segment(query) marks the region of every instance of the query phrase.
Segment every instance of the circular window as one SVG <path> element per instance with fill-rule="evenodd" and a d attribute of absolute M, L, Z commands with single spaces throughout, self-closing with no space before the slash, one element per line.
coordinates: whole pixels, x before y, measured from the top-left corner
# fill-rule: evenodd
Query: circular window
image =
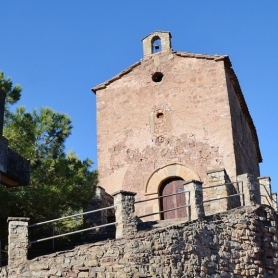
<path fill-rule="evenodd" d="M 152 76 L 152 80 L 155 82 L 161 82 L 163 78 L 163 74 L 160 72 L 155 72 Z"/>

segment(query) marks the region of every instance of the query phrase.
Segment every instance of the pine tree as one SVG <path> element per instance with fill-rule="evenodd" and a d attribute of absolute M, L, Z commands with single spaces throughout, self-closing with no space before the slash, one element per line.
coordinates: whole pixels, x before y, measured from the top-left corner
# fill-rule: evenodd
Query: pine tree
<path fill-rule="evenodd" d="M 92 162 L 90 159 L 80 160 L 77 155 L 72 152 L 65 154 L 65 142 L 71 133 L 72 125 L 70 118 L 65 114 L 54 111 L 49 108 L 42 108 L 38 111 L 34 109 L 32 112 L 28 112 L 24 107 L 18 107 L 15 112 L 11 112 L 10 106 L 14 104 L 20 99 L 21 93 L 21 87 L 18 85 L 13 86 L 12 82 L 9 78 L 5 79 L 3 72 L 0 72 L 0 86 L 7 94 L 3 136 L 7 138 L 9 143 L 9 147 L 13 149 L 31 161 L 31 181 L 29 186 L 14 188 L 7 188 L 2 185 L 0 187 L 1 200 L 0 205 L 0 239 L 7 235 L 7 230 L 6 221 L 8 216 L 23 216 L 30 217 L 31 223 L 57 218 L 74 211 L 79 211 L 88 204 L 94 194 L 95 188 L 97 181 L 97 171 L 91 171 Z"/>

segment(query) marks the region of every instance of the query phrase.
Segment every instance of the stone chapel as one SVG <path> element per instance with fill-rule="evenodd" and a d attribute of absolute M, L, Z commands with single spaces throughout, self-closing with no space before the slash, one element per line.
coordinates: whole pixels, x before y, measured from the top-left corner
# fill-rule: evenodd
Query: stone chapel
<path fill-rule="evenodd" d="M 136 200 L 150 199 L 163 195 L 178 192 L 181 185 L 191 180 L 202 182 L 203 188 L 209 187 L 215 179 L 220 182 L 237 181 L 238 176 L 245 173 L 251 174 L 256 180 L 260 175 L 259 164 L 262 160 L 257 133 L 238 81 L 228 55 L 207 55 L 173 51 L 171 43 L 171 33 L 166 31 L 156 31 L 142 39 L 143 47 L 143 58 L 111 79 L 93 88 L 92 91 L 96 94 L 97 112 L 98 159 L 99 185 L 110 194 L 119 190 L 124 190 L 136 192 Z M 156 199 L 148 205 L 137 206 L 138 213 L 151 213 L 165 208 L 160 206 L 168 206 Z M 204 199 L 209 198 L 212 193 L 204 193 Z"/>

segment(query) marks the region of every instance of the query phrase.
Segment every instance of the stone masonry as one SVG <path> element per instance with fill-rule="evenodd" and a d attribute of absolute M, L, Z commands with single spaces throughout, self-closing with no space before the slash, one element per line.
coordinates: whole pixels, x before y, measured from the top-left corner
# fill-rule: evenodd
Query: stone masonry
<path fill-rule="evenodd" d="M 98 214 L 85 220 L 93 225 L 111 223 L 116 226 L 116 239 L 80 246 L 74 249 L 38 257 L 32 260 L 27 260 L 28 238 L 28 218 L 9 218 L 9 265 L 0 269 L 0 278 L 9 277 L 51 278 L 62 277 L 94 277 L 98 278 L 129 277 L 133 278 L 148 277 L 193 277 L 212 278 L 244 277 L 249 278 L 278 277 L 278 235 L 277 194 L 272 193 L 270 177 L 260 177 L 259 164 L 262 160 L 256 130 L 228 56 L 222 55 L 207 55 L 172 51 L 171 32 L 157 31 L 143 38 L 143 59 L 106 82 L 93 88 L 97 98 L 99 185 L 96 196 L 91 203 L 92 208 L 100 208 L 106 205 L 113 206 L 107 211 L 97 210 Z M 184 214 L 165 214 L 177 208 L 186 210 Z M 0 151 L 7 145 L 4 139 L 0 143 Z M 97 233 L 103 233 L 105 229 L 100 229 Z"/>
<path fill-rule="evenodd" d="M 27 260 L 28 240 L 28 218 L 9 218 L 9 266 L 0 268 L 0 277 L 45 277 L 49 278 L 64 277 L 102 277 L 106 278 L 117 277 L 236 277 L 278 277 L 278 216 L 275 210 L 270 206 L 257 204 L 254 195 L 253 181 L 250 175 L 240 175 L 243 188 L 247 188 L 242 198 L 247 205 L 211 215 L 205 217 L 202 183 L 194 180 L 184 184 L 184 192 L 190 201 L 187 205 L 188 213 L 186 218 L 157 221 L 138 222 L 139 218 L 135 214 L 134 206 L 136 193 L 122 190 L 114 194 L 114 198 L 116 225 L 116 240 L 110 240 L 88 245 L 80 246 L 75 249 L 56 253 L 31 260 Z M 223 170 L 216 172 L 223 174 Z M 228 196 L 230 191 L 226 188 Z"/>
<path fill-rule="evenodd" d="M 238 80 L 233 70 L 229 57 L 225 55 L 207 55 L 173 51 L 171 43 L 171 33 L 166 31 L 156 31 L 143 38 L 143 59 L 120 73 L 116 76 L 92 89 L 96 95 L 97 109 L 97 120 L 99 185 L 110 194 L 120 190 L 125 190 L 135 192 L 138 199 L 152 199 L 161 195 L 162 184 L 171 178 L 178 177 L 185 181 L 196 180 L 203 183 L 204 188 L 209 187 L 211 182 L 209 173 L 224 169 L 226 180 L 235 181 L 237 176 L 248 172 L 256 180 L 260 175 L 259 164 L 262 160 L 256 130 L 242 93 Z M 154 213 L 159 211 L 159 201 L 152 201 L 146 206 L 137 206 L 135 211 L 138 215 L 146 213 Z M 220 205 L 223 211 L 236 205 L 227 203 L 227 200 L 221 200 Z M 216 190 L 207 190 L 203 199 L 212 198 Z M 205 209 L 214 213 L 218 203 L 208 205 Z M 161 48 L 158 53 L 154 53 L 155 43 L 159 39 Z M 157 214 L 153 219 L 160 219 Z M 239 202 L 235 197 L 234 202 Z"/>
<path fill-rule="evenodd" d="M 137 232 L 137 222 L 135 214 L 135 210 L 134 206 L 135 198 L 136 193 L 133 192 L 123 191 L 124 190 L 116 192 L 113 194 L 114 198 L 114 205 L 116 206 L 115 217 L 117 222 L 116 227 L 116 239 L 121 238 L 127 235 L 135 235 Z"/>
<path fill-rule="evenodd" d="M 191 205 L 187 208 L 191 211 L 188 214 L 189 220 L 188 218 L 189 221 L 204 217 L 205 215 L 203 203 L 203 194 L 202 183 L 198 181 L 192 180 L 184 184 L 184 188 L 185 194 L 189 193 L 189 197 L 185 199 L 189 200 L 189 205 Z"/>
<path fill-rule="evenodd" d="M 29 218 L 17 217 L 8 217 L 9 230 L 9 234 L 8 239 L 9 244 L 8 255 L 8 265 L 12 267 L 9 270 L 9 277 L 18 277 L 26 271 L 27 254 L 28 248 L 28 224 Z"/>
<path fill-rule="evenodd" d="M 139 232 L 135 235 L 116 240 L 112 240 L 80 246 L 74 249 L 36 258 L 26 263 L 22 262 L 21 267 L 17 266 L 17 274 L 7 276 L 8 268 L 1 268 L 0 278 L 9 277 L 43 277 L 47 278 L 66 277 L 100 277 L 104 278 L 121 277 L 131 278 L 148 277 L 165 277 L 169 278 L 178 277 L 202 277 L 207 278 L 212 277 L 216 278 L 225 277 L 246 277 L 250 278 L 277 277 L 278 273 L 278 235 L 277 231 L 278 217 L 274 210 L 264 205 L 238 208 L 186 223 L 180 221 L 170 225 L 165 224 L 153 230 Z M 14 271 L 11 267 L 8 271 Z"/>

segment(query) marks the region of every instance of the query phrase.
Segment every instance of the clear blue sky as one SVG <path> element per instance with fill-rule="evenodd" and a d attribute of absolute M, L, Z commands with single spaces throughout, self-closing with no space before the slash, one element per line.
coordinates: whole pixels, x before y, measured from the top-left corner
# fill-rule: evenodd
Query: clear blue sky
<path fill-rule="evenodd" d="M 171 31 L 173 37 L 172 44 L 174 50 L 210 54 L 229 54 L 258 133 L 263 160 L 261 171 L 261 176 L 271 176 L 273 189 L 278 192 L 278 173 L 277 169 L 278 147 L 278 132 L 277 128 L 278 112 L 278 97 L 276 84 L 278 77 L 278 1 L 274 0 L 263 1 L 245 0 L 207 0 L 153 1 L 145 0 L 135 1 L 60 0 L 37 1 L 25 0 L 0 0 L 1 15 L 0 20 L 1 31 L 0 50 L 0 69 L 16 83 L 20 84 L 24 90 L 19 105 L 24 105 L 30 110 L 46 106 L 67 114 L 71 117 L 74 126 L 72 134 L 67 143 L 67 149 L 73 149 L 82 160 L 89 156 L 97 165 L 96 150 L 95 95 L 89 90 L 94 86 L 110 78 L 130 65 L 142 58 L 141 38 L 156 30 L 164 30 Z"/>

